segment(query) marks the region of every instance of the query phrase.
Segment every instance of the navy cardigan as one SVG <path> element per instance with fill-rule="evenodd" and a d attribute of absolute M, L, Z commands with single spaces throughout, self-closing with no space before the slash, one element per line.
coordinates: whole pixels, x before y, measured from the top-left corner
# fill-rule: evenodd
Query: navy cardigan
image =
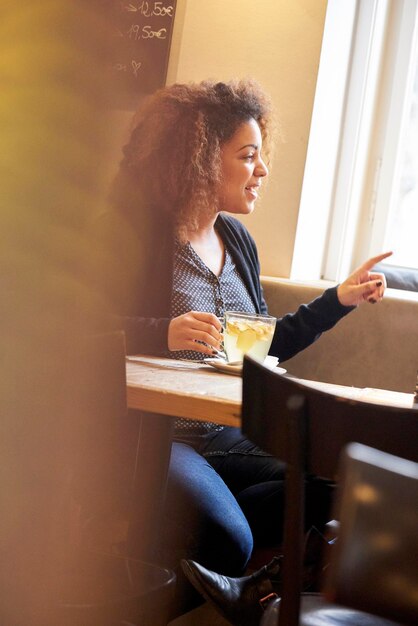
<path fill-rule="evenodd" d="M 154 212 L 153 219 L 135 221 L 115 212 L 110 212 L 103 215 L 95 225 L 95 235 L 98 246 L 100 284 L 95 286 L 106 292 L 104 307 L 112 313 L 112 326 L 125 330 L 128 354 L 139 353 L 158 354 L 167 350 L 167 338 L 171 300 L 173 269 L 173 229 L 168 217 Z M 325 331 L 331 328 L 354 307 L 343 307 L 338 301 L 336 288 L 331 288 L 307 305 L 300 306 L 296 313 L 286 315 L 277 321 L 270 353 L 283 362 L 311 344 Z M 246 228 L 236 219 L 228 215 L 219 214 L 215 226 L 232 257 L 253 301 L 257 313 L 268 313 L 259 277 L 260 269 L 256 245 Z"/>

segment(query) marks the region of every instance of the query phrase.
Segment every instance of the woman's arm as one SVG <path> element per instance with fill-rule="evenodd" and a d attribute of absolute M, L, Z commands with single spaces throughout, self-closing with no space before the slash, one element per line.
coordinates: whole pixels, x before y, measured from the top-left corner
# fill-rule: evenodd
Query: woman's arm
<path fill-rule="evenodd" d="M 159 354 L 167 351 L 192 350 L 209 355 L 213 354 L 212 348 L 219 349 L 221 342 L 221 325 L 217 317 L 210 313 L 192 311 L 170 320 L 172 268 L 172 237 L 166 221 L 160 222 L 157 229 L 147 228 L 145 220 L 141 222 L 141 229 L 132 225 L 126 218 L 114 212 L 109 212 L 100 217 L 94 224 L 95 253 L 95 288 L 102 299 L 103 325 L 108 328 L 124 330 L 128 354 L 140 353 Z"/>
<path fill-rule="evenodd" d="M 282 363 L 313 343 L 325 331 L 333 327 L 337 322 L 354 308 L 364 302 L 375 303 L 383 298 L 386 282 L 383 274 L 370 271 L 374 265 L 393 253 L 387 252 L 370 259 L 357 268 L 346 280 L 336 287 L 329 289 L 309 304 L 300 306 L 296 313 L 287 315 L 277 321 L 270 353 L 278 357 Z"/>
<path fill-rule="evenodd" d="M 308 304 L 302 304 L 295 313 L 286 315 L 277 321 L 271 348 L 269 353 L 278 357 L 280 362 L 286 361 L 313 343 L 322 333 L 331 328 L 343 317 L 349 313 L 354 307 L 346 307 L 340 303 L 337 294 L 337 286 L 327 290 L 320 296 Z"/>

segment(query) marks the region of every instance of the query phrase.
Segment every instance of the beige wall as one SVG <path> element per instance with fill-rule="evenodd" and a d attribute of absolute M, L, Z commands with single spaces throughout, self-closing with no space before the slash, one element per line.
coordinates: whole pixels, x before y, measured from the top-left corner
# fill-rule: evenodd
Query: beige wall
<path fill-rule="evenodd" d="M 252 77 L 258 80 L 271 96 L 280 119 L 284 141 L 277 142 L 274 161 L 268 184 L 254 214 L 243 219 L 257 241 L 263 274 L 267 275 L 289 277 L 290 271 L 306 154 L 326 8 L 326 0 L 178 0 L 168 70 L 167 83 L 204 80 L 208 78 L 223 80 L 238 77 Z M 127 130 L 132 114 L 118 110 L 114 114 L 114 132 L 109 145 L 109 171 L 104 175 L 110 181 L 121 157 L 120 148 L 128 137 Z"/>
<path fill-rule="evenodd" d="M 231 78 L 251 76 L 259 81 L 272 97 L 281 121 L 285 141 L 277 145 L 270 181 L 254 215 L 244 220 L 258 244 L 263 274 L 289 277 L 307 147 L 327 0 L 178 0 L 167 82 L 209 79 L 227 80 Z"/>

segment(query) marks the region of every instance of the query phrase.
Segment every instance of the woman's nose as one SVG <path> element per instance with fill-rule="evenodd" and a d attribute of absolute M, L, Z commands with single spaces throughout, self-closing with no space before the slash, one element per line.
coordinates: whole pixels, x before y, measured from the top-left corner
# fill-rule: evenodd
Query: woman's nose
<path fill-rule="evenodd" d="M 256 176 L 263 177 L 267 176 L 269 172 L 269 171 L 266 165 L 261 157 L 259 157 L 255 172 Z"/>

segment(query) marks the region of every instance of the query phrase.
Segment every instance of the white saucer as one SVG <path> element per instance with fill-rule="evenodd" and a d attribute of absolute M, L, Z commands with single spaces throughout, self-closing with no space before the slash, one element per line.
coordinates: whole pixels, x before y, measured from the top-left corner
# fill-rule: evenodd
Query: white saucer
<path fill-rule="evenodd" d="M 236 364 L 230 364 L 223 359 L 217 357 L 213 358 L 208 358 L 204 360 L 205 364 L 209 365 L 222 372 L 228 374 L 241 376 L 242 372 L 242 363 Z M 272 356 L 267 356 L 264 362 L 265 366 L 275 370 L 276 371 L 281 374 L 287 373 L 285 368 L 277 367 L 278 359 Z"/>

